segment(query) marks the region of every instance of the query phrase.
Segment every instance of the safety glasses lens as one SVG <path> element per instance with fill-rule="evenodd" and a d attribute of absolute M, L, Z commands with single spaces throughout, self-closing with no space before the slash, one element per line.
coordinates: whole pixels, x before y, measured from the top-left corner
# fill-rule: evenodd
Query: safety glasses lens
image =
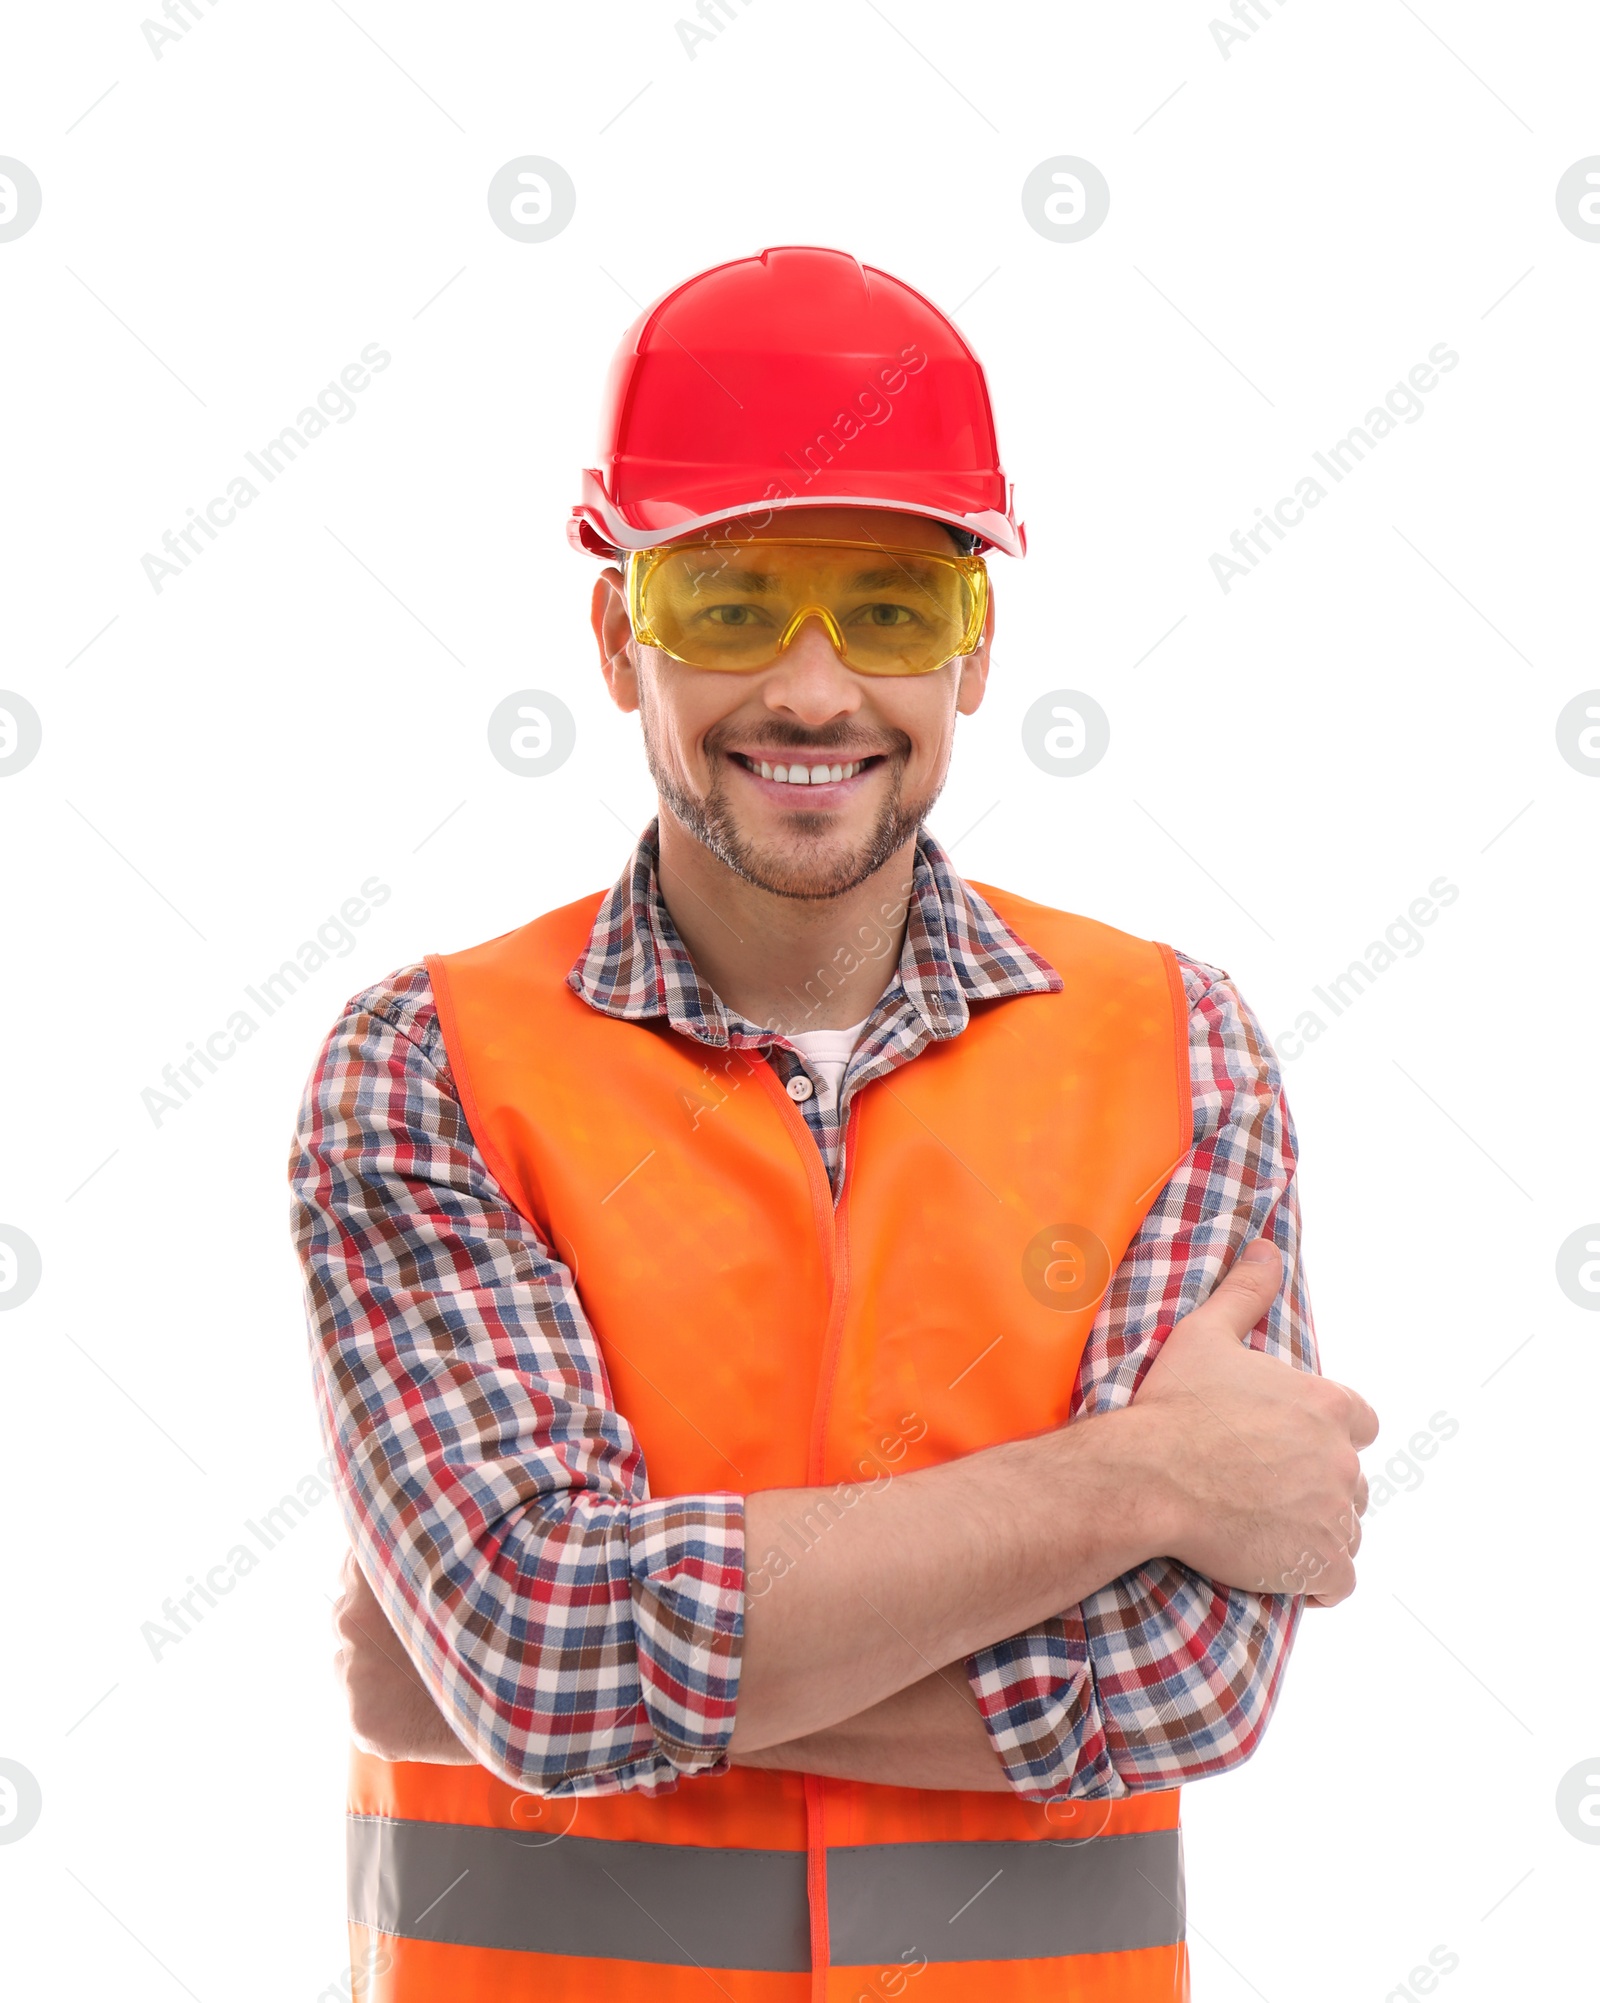
<path fill-rule="evenodd" d="M 695 545 L 634 557 L 635 611 L 652 644 L 693 665 L 742 672 L 772 663 L 810 617 L 818 619 L 847 666 L 869 675 L 931 672 L 974 646 L 982 617 L 983 569 L 926 552 L 863 546 L 752 543 L 735 546 Z"/>

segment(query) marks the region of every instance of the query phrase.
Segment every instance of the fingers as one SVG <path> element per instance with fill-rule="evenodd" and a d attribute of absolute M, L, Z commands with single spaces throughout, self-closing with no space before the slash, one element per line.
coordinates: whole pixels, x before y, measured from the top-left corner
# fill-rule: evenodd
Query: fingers
<path fill-rule="evenodd" d="M 1361 1519 L 1368 1507 L 1369 1485 L 1365 1473 L 1357 1476 L 1351 1509 L 1343 1519 L 1342 1566 L 1336 1570 L 1333 1583 L 1319 1578 L 1317 1592 L 1308 1596 L 1307 1605 L 1333 1606 L 1353 1593 L 1356 1581 L 1353 1562 L 1360 1550 L 1364 1533 Z"/>
<path fill-rule="evenodd" d="M 1280 1252 L 1269 1240 L 1259 1238 L 1244 1246 L 1227 1272 L 1201 1306 L 1187 1319 L 1203 1321 L 1207 1326 L 1219 1327 L 1242 1341 L 1270 1307 L 1282 1283 L 1283 1264 Z"/>
<path fill-rule="evenodd" d="M 1304 1595 L 1308 1605 L 1332 1607 L 1351 1595 L 1356 1587 L 1354 1560 L 1360 1550 L 1363 1536 L 1362 1516 L 1368 1507 L 1369 1486 L 1365 1474 L 1357 1474 L 1351 1507 L 1342 1513 L 1332 1532 L 1337 1552 L 1331 1560 L 1303 1554 L 1301 1564 L 1283 1579 L 1280 1589 Z"/>
<path fill-rule="evenodd" d="M 1282 1590 L 1303 1595 L 1308 1603 L 1331 1608 L 1352 1595 L 1356 1584 L 1355 1569 L 1350 1551 L 1343 1551 L 1330 1561 L 1317 1565 L 1314 1577 L 1307 1577 L 1303 1570 L 1290 1573 Z"/>
<path fill-rule="evenodd" d="M 1306 1608 L 1331 1608 L 1341 1603 L 1354 1593 L 1356 1582 L 1354 1567 L 1348 1555 L 1341 1563 L 1318 1574 L 1313 1592 L 1306 1586 L 1301 1587 Z"/>
<path fill-rule="evenodd" d="M 1359 1450 L 1371 1444 L 1379 1432 L 1379 1420 L 1374 1410 L 1359 1393 L 1341 1385 L 1349 1405 L 1347 1423 L 1352 1444 Z"/>
<path fill-rule="evenodd" d="M 333 1604 L 332 1625 L 336 1639 L 340 1646 L 336 1661 L 341 1660 L 345 1652 L 364 1642 L 370 1642 L 392 1630 L 381 1604 L 374 1593 L 352 1550 L 347 1550 L 342 1561 L 340 1575 L 340 1594 Z"/>
<path fill-rule="evenodd" d="M 381 1605 L 366 1575 L 353 1551 L 348 1551 L 340 1574 L 346 1601 L 350 1607 L 358 1611 L 379 1609 Z"/>
<path fill-rule="evenodd" d="M 1244 1245 L 1226 1274 L 1204 1303 L 1185 1319 L 1228 1330 L 1236 1339 L 1244 1340 L 1270 1308 L 1283 1281 L 1283 1259 L 1278 1249 L 1269 1239 L 1257 1238 Z M 1372 1444 L 1380 1429 L 1377 1414 L 1365 1398 L 1349 1387 L 1332 1380 L 1322 1380 L 1341 1394 L 1345 1405 L 1345 1422 L 1351 1443 L 1358 1451 Z"/>
<path fill-rule="evenodd" d="M 353 1554 L 347 1550 L 341 1563 L 339 1583 L 340 1589 L 338 1596 L 332 1602 L 331 1625 L 336 1639 L 341 1645 L 341 1652 L 344 1639 L 342 1624 L 345 1612 L 351 1600 L 353 1587 L 351 1569 L 354 1564 Z M 337 1654 L 335 1660 L 340 1660 Z"/>
<path fill-rule="evenodd" d="M 1319 1378 L 1324 1395 L 1331 1399 L 1330 1412 L 1337 1411 L 1345 1426 L 1352 1447 L 1359 1451 L 1372 1444 L 1380 1429 L 1378 1417 L 1371 1405 L 1355 1390 L 1331 1378 Z"/>

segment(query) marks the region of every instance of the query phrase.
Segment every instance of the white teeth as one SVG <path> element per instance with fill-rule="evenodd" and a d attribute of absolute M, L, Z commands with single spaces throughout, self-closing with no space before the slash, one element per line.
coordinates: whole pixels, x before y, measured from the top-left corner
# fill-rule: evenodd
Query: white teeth
<path fill-rule="evenodd" d="M 862 768 L 865 761 L 855 761 L 843 764 L 806 766 L 802 765 L 773 765 L 761 760 L 752 760 L 761 777 L 782 783 L 797 784 L 816 784 L 835 783 L 855 776 Z"/>

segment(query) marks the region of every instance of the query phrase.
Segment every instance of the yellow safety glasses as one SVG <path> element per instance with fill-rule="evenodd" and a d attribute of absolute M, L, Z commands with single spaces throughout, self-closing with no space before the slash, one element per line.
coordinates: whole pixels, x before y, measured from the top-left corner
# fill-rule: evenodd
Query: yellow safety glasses
<path fill-rule="evenodd" d="M 705 542 L 632 552 L 627 565 L 628 608 L 635 638 L 691 666 L 716 671 L 749 672 L 771 665 L 791 644 L 807 619 L 817 618 L 845 666 L 865 675 L 913 675 L 931 672 L 977 648 L 988 603 L 988 577 L 982 558 L 887 547 L 877 543 L 795 538 L 778 541 Z"/>

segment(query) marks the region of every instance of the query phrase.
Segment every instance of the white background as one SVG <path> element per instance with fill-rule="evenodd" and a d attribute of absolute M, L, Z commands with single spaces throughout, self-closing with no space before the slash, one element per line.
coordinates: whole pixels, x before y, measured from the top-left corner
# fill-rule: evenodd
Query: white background
<path fill-rule="evenodd" d="M 1385 1421 L 1371 1473 L 1440 1411 L 1460 1429 L 1370 1520 L 1355 1601 L 1305 1621 L 1276 1719 L 1253 1763 L 1184 1797 L 1196 1993 L 1203 2003 L 1382 2003 L 1437 1946 L 1460 1958 L 1439 1996 L 1577 1995 L 1590 1978 L 1600 1855 L 1556 1818 L 1558 1780 L 1600 1752 L 1591 1535 L 1599 1325 L 1556 1287 L 1556 1247 L 1596 1217 L 1595 782 L 1557 755 L 1556 715 L 1600 679 L 1592 631 L 1598 245 L 1561 226 L 1556 180 L 1599 146 L 1600 19 L 1576 1 L 1527 12 L 1469 0 L 1277 5 L 1225 58 L 1199 1 L 1109 8 L 754 0 L 691 59 L 674 29 L 682 0 L 574 8 L 220 0 L 156 59 L 134 8 L 14 9 L 0 94 L 0 147 L 40 178 L 41 220 L 0 250 L 6 639 L 0 677 L 43 716 L 40 756 L 2 784 L 8 1075 L 0 1216 L 41 1246 L 43 1284 L 0 1322 L 10 1638 L 0 1676 L 0 1752 L 38 1777 L 44 1815 L 0 1856 L 0 1939 L 13 1995 L 314 2002 L 342 1970 L 343 1714 L 327 1663 L 341 1524 L 328 1501 L 159 1662 L 139 1631 L 319 1457 L 283 1172 L 300 1084 L 344 997 L 395 965 L 475 941 L 612 880 L 654 804 L 632 720 L 608 710 L 585 623 L 592 568 L 563 539 L 608 358 L 635 309 L 701 266 L 785 241 L 842 245 L 953 309 L 987 366 L 1031 555 L 992 561 L 1001 618 L 989 703 L 963 730 L 934 826 L 966 873 L 1172 943 L 1230 970 L 1275 1037 L 1441 873 L 1461 894 L 1406 957 L 1284 1070 L 1302 1147 L 1307 1262 L 1326 1369 L 1365 1390 Z M 159 1126 L 139 1096 L 372 874 L 393 891 L 354 943 Z M 372 341 L 394 358 L 337 424 L 158 595 L 139 564 Z M 1208 562 L 1441 341 L 1461 362 L 1260 566 L 1224 594 Z M 514 777 L 488 756 L 489 710 L 527 686 L 559 692 L 579 721 L 575 755 L 548 778 Z M 1111 716 L 1111 751 L 1091 774 L 1050 776 L 1022 754 L 1021 713 L 1055 688 L 1090 692 Z M 494 228 L 484 194 L 497 167 L 530 152 L 559 160 L 579 191 L 572 226 L 532 246 Z M 1024 176 L 1056 154 L 1087 156 L 1110 181 L 1110 220 L 1080 244 L 1048 242 L 1022 214 Z"/>

